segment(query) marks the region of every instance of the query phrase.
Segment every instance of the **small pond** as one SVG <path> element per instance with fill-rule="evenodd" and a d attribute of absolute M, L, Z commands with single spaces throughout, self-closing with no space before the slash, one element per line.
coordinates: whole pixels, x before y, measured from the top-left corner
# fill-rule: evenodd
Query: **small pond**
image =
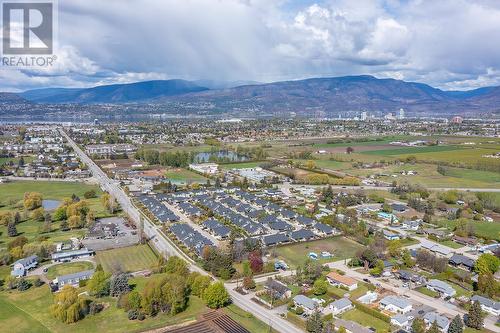
<path fill-rule="evenodd" d="M 248 160 L 248 157 L 242 155 L 238 155 L 238 154 L 232 151 L 224 150 L 216 152 L 201 152 L 196 154 L 194 158 L 194 162 L 197 163 L 215 162 L 219 161 L 230 162 L 240 162 Z"/>
<path fill-rule="evenodd" d="M 42 203 L 42 207 L 45 208 L 43 209 L 48 211 L 55 210 L 61 203 L 61 201 L 57 200 L 53 200 L 47 199 L 49 200 L 43 200 Z"/>

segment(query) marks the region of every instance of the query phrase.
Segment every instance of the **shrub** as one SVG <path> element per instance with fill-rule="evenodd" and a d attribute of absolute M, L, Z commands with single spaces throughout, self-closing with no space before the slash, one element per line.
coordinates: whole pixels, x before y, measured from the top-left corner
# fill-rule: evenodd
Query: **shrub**
<path fill-rule="evenodd" d="M 303 308 L 299 306 L 295 309 L 295 313 L 298 315 L 302 315 L 304 312 Z"/>

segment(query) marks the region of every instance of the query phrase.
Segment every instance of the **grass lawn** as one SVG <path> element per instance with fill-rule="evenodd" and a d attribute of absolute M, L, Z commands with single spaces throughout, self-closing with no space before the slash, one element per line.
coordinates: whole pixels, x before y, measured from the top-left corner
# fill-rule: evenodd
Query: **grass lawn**
<path fill-rule="evenodd" d="M 69 182 L 47 181 L 13 181 L 15 182 L 4 183 L 0 184 L 0 202 L 5 204 L 11 200 L 15 200 L 17 201 L 22 200 L 25 192 L 37 192 L 41 193 L 44 199 L 50 199 L 59 200 L 71 197 L 73 193 L 82 198 L 83 198 L 84 193 L 90 190 L 95 190 L 98 197 L 103 193 L 98 186 L 85 184 L 80 182 Z"/>
<path fill-rule="evenodd" d="M 414 289 L 421 293 L 431 297 L 435 297 L 439 296 L 439 293 L 428 289 L 424 286 Z"/>
<path fill-rule="evenodd" d="M 232 304 L 222 310 L 234 320 L 244 327 L 252 333 L 271 332 L 276 332 L 274 329 L 270 331 L 269 329 L 269 325 L 263 322 L 256 318 L 251 314 L 239 308 L 233 304 Z"/>
<path fill-rule="evenodd" d="M 300 328 L 305 329 L 306 325 L 305 319 L 302 318 L 298 315 L 290 311 L 288 311 L 287 314 L 287 320 L 296 326 Z"/>
<path fill-rule="evenodd" d="M 474 234 L 479 237 L 487 239 L 491 239 L 495 240 L 500 241 L 500 222 L 494 222 L 476 221 L 470 220 L 474 228 Z M 445 219 L 443 220 L 439 220 L 435 223 L 439 226 L 448 228 L 451 231 L 453 231 L 458 222 L 455 220 L 449 220 Z"/>
<path fill-rule="evenodd" d="M 413 154 L 444 152 L 462 149 L 461 147 L 455 146 L 449 145 L 451 146 L 434 146 L 412 147 L 405 147 L 394 149 L 386 149 L 367 151 L 363 152 L 363 154 L 386 156 Z"/>
<path fill-rule="evenodd" d="M 328 251 L 334 255 L 332 258 L 326 259 L 320 259 L 319 261 L 323 263 L 326 262 L 342 260 L 347 258 L 351 258 L 358 250 L 362 248 L 362 245 L 341 236 L 337 236 L 335 237 L 327 238 L 310 242 L 287 245 L 276 247 L 275 253 L 290 266 L 295 267 L 302 264 L 307 260 L 309 252 L 314 252 L 319 255 L 322 251 Z"/>
<path fill-rule="evenodd" d="M 349 311 L 342 314 L 341 318 L 345 320 L 350 320 L 356 322 L 361 325 L 367 327 L 371 327 L 376 329 L 376 332 L 389 332 L 390 324 L 357 309 L 354 309 Z"/>
<path fill-rule="evenodd" d="M 0 326 L 12 333 L 30 332 L 35 333 L 47 333 L 52 332 L 40 322 L 27 313 L 10 302 L 4 297 L 0 297 Z"/>
<path fill-rule="evenodd" d="M 25 292 L 4 292 L 0 294 L 0 327 L 9 327 L 9 332 L 36 332 L 77 333 L 100 332 L 114 333 L 133 332 L 141 332 L 145 330 L 167 326 L 195 320 L 197 316 L 207 310 L 202 300 L 192 295 L 186 310 L 174 316 L 160 314 L 155 317 L 149 317 L 143 321 L 131 321 L 127 319 L 127 313 L 122 309 L 116 308 L 116 300 L 108 297 L 99 300 L 110 305 L 105 310 L 94 316 L 88 316 L 79 322 L 69 325 L 59 322 L 50 315 L 48 309 L 52 303 L 53 296 L 46 285 L 38 288 L 31 288 Z M 9 309 L 6 316 L 4 309 Z"/>
<path fill-rule="evenodd" d="M 170 181 L 175 182 L 190 183 L 194 182 L 201 183 L 205 183 L 207 179 L 201 175 L 183 168 L 178 168 L 180 169 L 174 169 L 166 171 L 165 175 Z"/>
<path fill-rule="evenodd" d="M 134 246 L 102 251 L 97 251 L 96 258 L 97 263 L 102 265 L 104 270 L 108 272 L 114 271 L 118 268 L 126 272 L 133 272 L 151 268 L 155 264 L 157 263 L 157 256 L 148 245 L 138 245 Z"/>
<path fill-rule="evenodd" d="M 443 241 L 440 241 L 439 243 L 446 246 L 451 248 L 456 249 L 463 247 L 463 245 L 457 243 L 451 240 L 447 240 Z"/>
<path fill-rule="evenodd" d="M 87 270 L 93 269 L 95 267 L 92 263 L 84 261 L 79 261 L 81 262 L 76 262 L 64 263 L 52 266 L 48 270 L 46 274 L 49 279 L 53 279 L 58 276 L 70 274 Z"/>
<path fill-rule="evenodd" d="M 220 164 L 219 167 L 226 170 L 233 169 L 252 168 L 253 168 L 257 167 L 263 163 L 264 162 L 244 162 L 240 163 L 234 163 L 224 164 Z"/>

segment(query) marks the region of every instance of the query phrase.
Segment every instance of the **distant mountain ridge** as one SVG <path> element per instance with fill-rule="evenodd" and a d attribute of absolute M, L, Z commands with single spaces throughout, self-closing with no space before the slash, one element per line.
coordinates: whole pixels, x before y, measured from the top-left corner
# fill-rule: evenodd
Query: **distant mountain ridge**
<path fill-rule="evenodd" d="M 471 112 L 500 112 L 500 87 L 486 87 L 468 91 L 444 91 L 425 84 L 392 79 L 380 79 L 367 75 L 362 75 L 275 82 L 263 84 L 258 83 L 240 85 L 235 87 L 210 89 L 202 84 L 212 87 L 225 86 L 217 81 L 209 81 L 161 80 L 101 86 L 91 88 L 77 89 L 52 88 L 27 91 L 18 95 L 33 103 L 54 103 L 98 104 L 151 103 L 168 106 L 182 113 L 197 112 L 196 104 L 214 112 L 241 112 L 245 110 L 249 112 L 278 114 L 289 112 L 294 112 L 305 115 L 318 111 L 333 114 L 358 111 L 381 112 L 395 111 L 402 107 L 409 112 L 422 113 L 441 113 L 445 114 Z"/>
<path fill-rule="evenodd" d="M 30 90 L 20 94 L 20 96 L 30 101 L 40 103 L 79 103 L 84 104 L 107 103 L 125 103 L 146 101 L 160 97 L 164 97 L 207 90 L 209 88 L 202 87 L 190 81 L 173 79 L 175 80 L 162 80 L 146 81 L 127 84 L 118 84 L 98 86 L 91 88 L 74 89 L 54 88 Z"/>

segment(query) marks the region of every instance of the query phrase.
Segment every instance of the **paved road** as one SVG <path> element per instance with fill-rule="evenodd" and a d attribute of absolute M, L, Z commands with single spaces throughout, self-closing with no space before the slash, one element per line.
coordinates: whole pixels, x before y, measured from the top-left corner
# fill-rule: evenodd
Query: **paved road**
<path fill-rule="evenodd" d="M 371 280 L 376 280 L 382 287 L 399 295 L 403 295 L 414 301 L 434 308 L 439 312 L 447 315 L 452 318 L 458 314 L 461 316 L 467 312 L 452 304 L 446 302 L 440 299 L 437 299 L 423 294 L 417 291 L 388 283 L 380 279 L 373 279 Z M 357 279 L 361 280 L 367 277 L 367 275 L 358 272 L 350 268 L 341 261 L 336 261 L 338 262 L 329 263 L 328 266 L 333 269 L 339 269 L 345 272 L 348 272 L 348 275 Z M 499 328 L 495 324 L 495 320 L 492 316 L 488 316 L 484 322 L 486 328 L 495 332 L 499 332 Z"/>
<path fill-rule="evenodd" d="M 207 275 L 209 274 L 196 265 L 193 260 L 180 250 L 161 230 L 161 229 L 150 221 L 135 207 L 130 199 L 119 185 L 108 177 L 78 146 L 62 129 L 61 134 L 65 137 L 69 144 L 79 156 L 82 162 L 86 164 L 103 189 L 109 193 L 115 198 L 122 208 L 137 225 L 140 223 L 141 217 L 144 223 L 144 231 L 150 242 L 159 252 L 169 256 L 175 255 L 186 260 L 190 266 L 191 270 Z M 302 333 L 302 330 L 276 314 L 271 312 L 239 294 L 234 289 L 234 284 L 225 283 L 225 285 L 229 293 L 234 304 L 253 315 L 279 332 L 286 333 Z"/>

